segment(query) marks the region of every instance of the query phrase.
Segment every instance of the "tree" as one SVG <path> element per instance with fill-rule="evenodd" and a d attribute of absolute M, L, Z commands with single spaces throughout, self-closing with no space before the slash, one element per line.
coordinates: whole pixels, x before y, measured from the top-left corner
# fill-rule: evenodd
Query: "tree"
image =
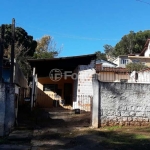
<path fill-rule="evenodd" d="M 41 58 L 53 58 L 57 56 L 58 56 L 58 55 L 60 52 L 61 48 L 57 49 L 56 47 L 56 43 L 49 35 L 45 35 L 47 36 L 44 36 L 39 40 L 37 42 L 36 52 L 34 54 L 34 58 L 38 59 Z"/>
<path fill-rule="evenodd" d="M 33 41 L 33 37 L 29 35 L 28 34 L 25 30 L 20 27 L 16 27 L 15 30 L 15 57 L 16 61 L 19 65 L 19 66 L 26 77 L 31 73 L 29 63 L 28 65 L 27 59 L 31 57 L 33 57 L 33 55 L 35 51 L 36 45 L 37 47 L 37 43 L 34 39 Z M 11 25 L 7 24 L 5 24 L 4 27 L 5 27 L 4 42 L 4 56 L 8 58 L 10 58 L 11 50 Z"/>
<path fill-rule="evenodd" d="M 136 33 L 134 31 L 130 31 L 130 33 L 126 35 L 124 35 L 121 39 L 115 46 L 112 54 L 116 57 L 120 55 L 126 55 L 131 54 L 140 53 L 144 47 L 145 43 L 148 38 L 150 38 L 150 30 L 144 30 L 146 31 L 141 32 L 143 31 L 140 31 Z"/>
<path fill-rule="evenodd" d="M 18 47 L 19 46 L 22 45 L 20 46 L 24 47 L 24 51 L 25 51 L 29 50 L 28 51 L 26 55 L 30 56 L 32 57 L 35 51 L 37 44 L 37 43 L 34 39 L 33 41 L 33 36 L 28 35 L 28 34 L 25 30 L 20 27 L 16 27 L 15 30 L 15 45 L 16 43 Z M 11 37 L 11 26 L 12 25 L 8 24 L 3 25 L 5 26 L 4 42 L 4 55 L 6 52 L 6 54 L 10 53 Z"/>
<path fill-rule="evenodd" d="M 148 68 L 148 67 L 140 62 L 136 63 L 130 63 L 126 65 L 126 67 L 129 71 L 133 72 L 131 71 L 139 71 L 143 69 Z"/>
<path fill-rule="evenodd" d="M 104 50 L 105 54 L 110 55 L 112 55 L 114 48 L 110 45 L 106 44 L 102 47 L 104 47 Z"/>
<path fill-rule="evenodd" d="M 97 60 L 104 59 L 102 60 L 107 60 L 106 55 L 106 54 L 99 51 L 97 51 L 96 53 L 95 51 L 96 57 Z"/>

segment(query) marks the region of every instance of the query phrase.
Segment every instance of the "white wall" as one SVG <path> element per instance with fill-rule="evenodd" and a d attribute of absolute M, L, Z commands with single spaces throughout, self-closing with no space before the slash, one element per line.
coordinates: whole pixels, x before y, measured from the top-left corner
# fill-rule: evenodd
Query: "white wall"
<path fill-rule="evenodd" d="M 112 62 L 115 63 L 117 66 L 118 68 L 119 64 L 119 57 L 118 57 Z"/>
<path fill-rule="evenodd" d="M 92 78 L 93 74 L 97 73 L 96 72 L 94 68 L 95 66 L 95 62 L 93 61 L 88 65 L 79 65 L 78 67 L 78 71 L 77 88 L 77 92 L 76 99 L 73 103 L 73 109 L 79 108 L 79 109 L 83 110 L 90 111 L 91 103 L 91 97 L 93 97 L 93 91 L 92 82 Z"/>
<path fill-rule="evenodd" d="M 128 83 L 150 83 L 150 70 L 144 70 L 146 71 L 137 72 L 138 74 L 138 78 L 139 79 L 135 80 L 135 71 L 133 71 L 130 75 L 130 80 L 129 78 Z"/>
<path fill-rule="evenodd" d="M 122 64 L 121 61 L 125 59 L 126 61 L 127 59 L 129 64 L 130 60 L 129 61 L 128 56 L 120 56 L 116 58 L 113 62 L 113 63 L 117 64 L 117 67 L 120 67 L 125 68 L 126 64 Z"/>
<path fill-rule="evenodd" d="M 150 44 L 149 42 L 148 47 L 144 54 L 145 57 L 150 57 Z"/>

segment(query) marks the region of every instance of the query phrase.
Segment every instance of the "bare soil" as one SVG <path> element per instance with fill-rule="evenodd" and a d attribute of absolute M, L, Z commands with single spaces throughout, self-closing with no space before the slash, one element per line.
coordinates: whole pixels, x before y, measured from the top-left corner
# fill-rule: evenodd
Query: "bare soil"
<path fill-rule="evenodd" d="M 83 111 L 79 114 L 75 114 L 75 111 L 71 110 L 64 109 L 60 107 L 56 108 L 48 109 L 36 109 L 32 112 L 28 113 L 24 113 L 20 116 L 18 121 L 19 125 L 15 130 L 24 130 L 22 131 L 29 129 L 32 134 L 30 141 L 25 142 L 21 140 L 19 144 L 25 144 L 30 145 L 30 150 L 65 150 L 63 149 L 72 150 L 118 150 L 150 150 L 150 127 L 124 127 L 120 126 L 106 127 L 97 129 L 91 128 L 91 116 L 90 112 L 85 112 Z M 0 139 L 0 144 L 18 144 L 18 141 L 10 141 L 5 137 Z"/>

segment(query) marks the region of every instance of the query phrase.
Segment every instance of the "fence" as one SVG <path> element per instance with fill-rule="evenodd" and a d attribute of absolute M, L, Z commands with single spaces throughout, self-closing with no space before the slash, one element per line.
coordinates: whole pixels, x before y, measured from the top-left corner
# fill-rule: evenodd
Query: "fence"
<path fill-rule="evenodd" d="M 118 68 L 101 66 L 97 66 L 96 69 L 96 71 L 98 75 L 98 80 L 104 82 L 120 82 L 137 83 L 150 83 L 150 68 L 143 69 L 139 70 L 130 69 L 122 68 Z"/>
<path fill-rule="evenodd" d="M 92 124 L 94 127 L 105 126 L 109 125 L 110 126 L 119 125 L 124 126 L 131 125 L 136 126 L 145 125 L 149 125 L 150 123 L 150 98 L 149 100 L 150 94 L 150 84 L 140 83 L 141 84 L 135 83 L 123 83 L 104 82 L 100 82 L 97 80 L 93 80 L 93 87 L 94 91 L 93 98 L 93 108 L 94 108 L 92 112 Z"/>
<path fill-rule="evenodd" d="M 76 101 L 73 102 L 73 107 L 74 109 L 78 109 L 87 111 L 91 111 L 91 106 L 92 108 L 91 104 L 92 106 L 92 100 L 93 96 L 89 95 L 77 95 L 76 99 L 75 97 Z"/>

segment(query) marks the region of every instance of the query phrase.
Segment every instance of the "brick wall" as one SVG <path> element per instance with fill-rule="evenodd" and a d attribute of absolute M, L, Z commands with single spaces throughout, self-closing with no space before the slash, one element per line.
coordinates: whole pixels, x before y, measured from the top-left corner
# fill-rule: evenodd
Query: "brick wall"
<path fill-rule="evenodd" d="M 94 70 L 95 62 L 96 61 L 92 61 L 89 65 L 80 65 L 78 66 L 78 70 L 75 72 L 78 73 L 78 76 L 77 80 L 74 81 L 74 99 L 73 108 L 78 108 L 82 110 L 90 111 L 91 105 L 91 98 L 93 95 L 92 78 L 93 74 L 95 74 L 95 68 Z"/>

